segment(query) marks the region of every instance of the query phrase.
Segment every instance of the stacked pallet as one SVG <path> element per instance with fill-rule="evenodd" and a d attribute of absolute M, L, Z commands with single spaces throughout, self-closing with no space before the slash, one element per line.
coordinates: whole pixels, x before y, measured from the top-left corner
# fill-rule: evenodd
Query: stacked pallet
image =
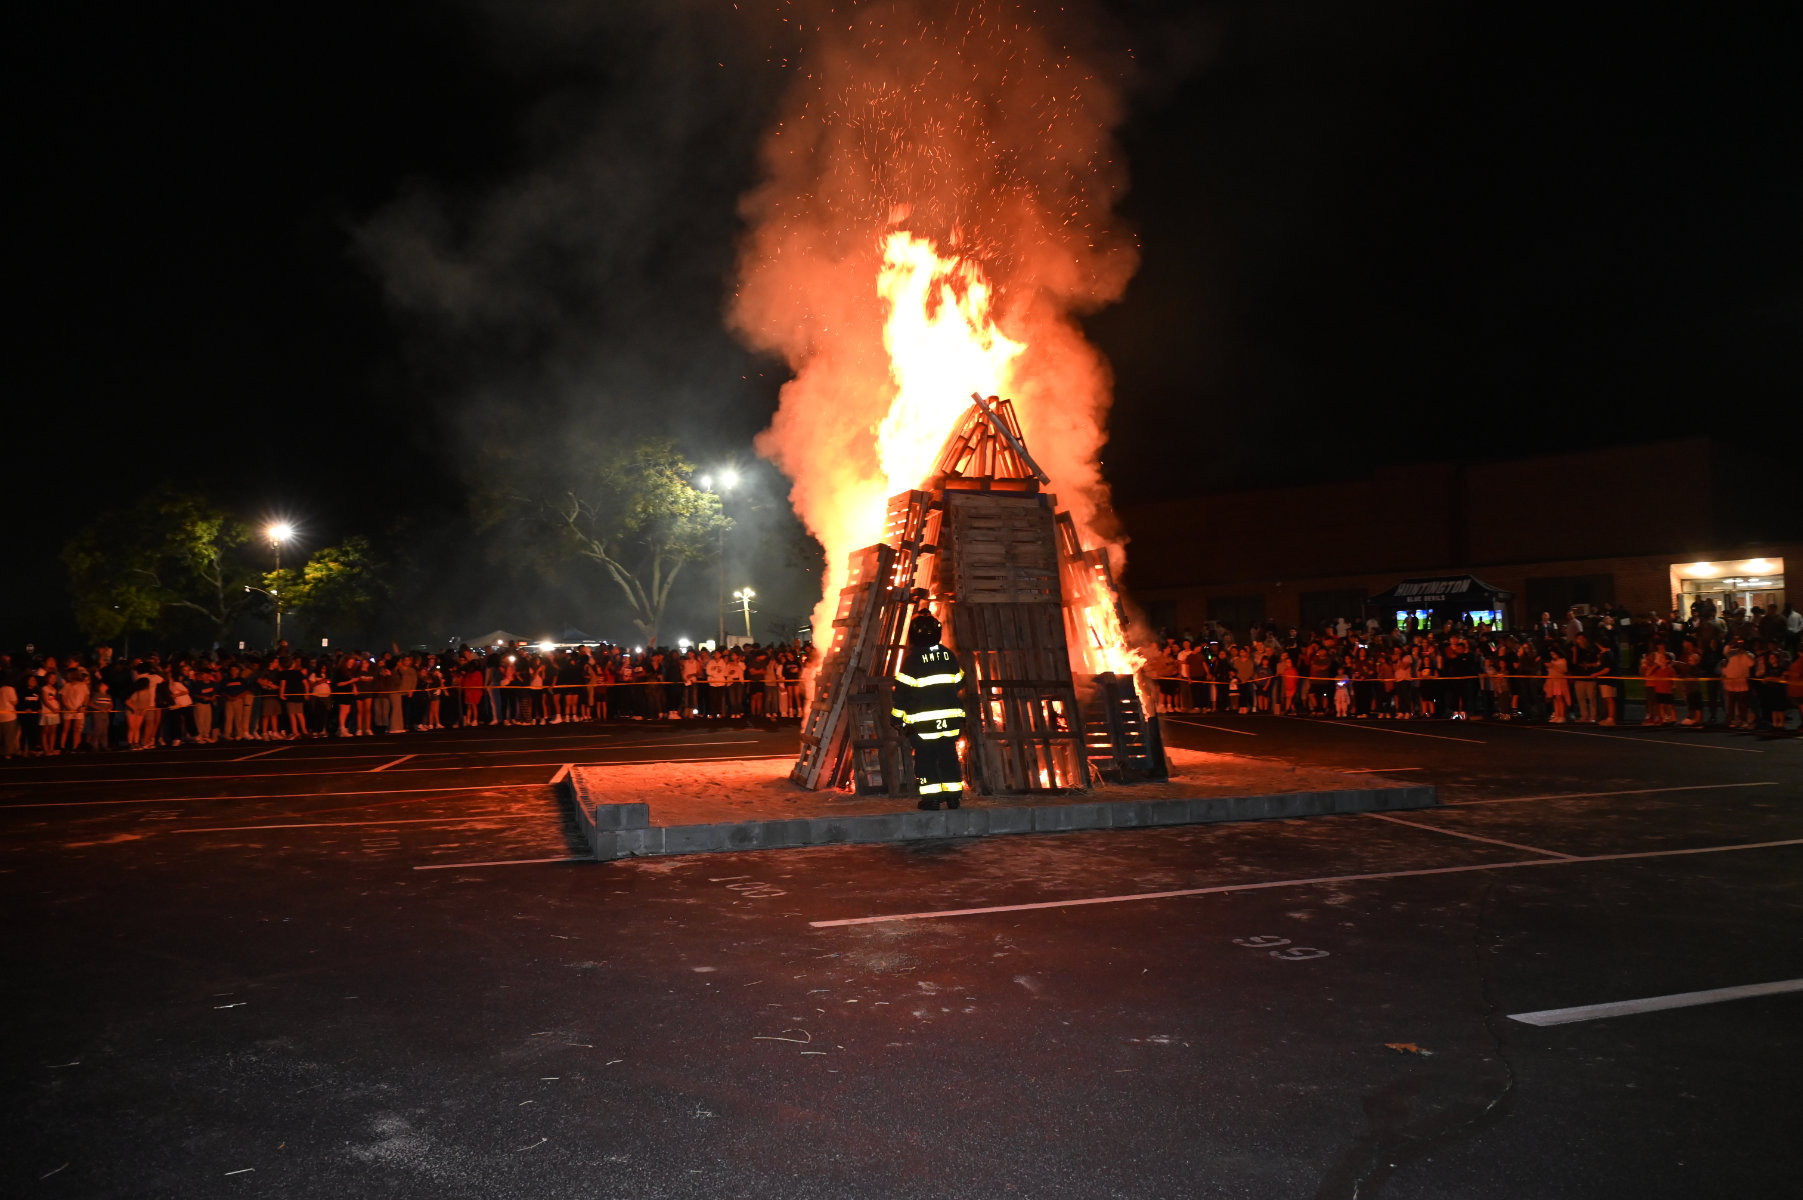
<path fill-rule="evenodd" d="M 1110 675 L 1094 641 L 1099 605 L 1119 619 L 1118 601 L 1105 555 L 1082 549 L 1073 522 L 1039 486 L 1048 479 L 1028 455 L 1010 402 L 978 396 L 942 449 L 931 486 L 892 497 L 885 517 L 885 542 L 854 555 L 802 733 L 802 753 L 790 777 L 808 789 L 855 787 L 860 793 L 910 794 L 915 788 L 909 746 L 889 722 L 889 682 L 905 655 L 908 624 L 919 603 L 935 610 L 966 673 L 965 769 L 972 788 L 988 794 L 1087 790 L 1093 770 L 1118 779 L 1163 777 L 1164 761 L 1156 724 L 1142 713 L 1132 680 Z"/>
<path fill-rule="evenodd" d="M 937 591 L 951 598 L 951 644 L 967 670 L 972 714 L 968 769 L 978 790 L 988 793 L 1079 790 L 1089 787 L 1087 764 L 1065 632 L 1053 509 L 1046 495 L 1004 491 L 947 491 Z"/>
<path fill-rule="evenodd" d="M 895 551 L 880 543 L 858 552 L 852 558 L 847 583 L 841 591 L 832 625 L 832 639 L 815 680 L 814 694 L 801 730 L 801 752 L 789 778 L 806 788 L 817 790 L 842 786 L 849 768 L 850 706 L 854 697 L 872 691 L 872 681 L 882 678 L 883 631 L 887 612 L 894 606 L 893 581 Z"/>

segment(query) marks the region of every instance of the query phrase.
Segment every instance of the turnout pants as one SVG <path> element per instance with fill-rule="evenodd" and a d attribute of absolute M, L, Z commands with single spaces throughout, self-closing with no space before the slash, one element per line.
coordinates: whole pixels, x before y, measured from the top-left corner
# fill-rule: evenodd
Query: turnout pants
<path fill-rule="evenodd" d="M 955 733 L 951 736 L 936 738 L 923 738 L 919 734 L 909 733 L 908 737 L 913 753 L 918 790 L 923 799 L 961 800 L 963 788 L 962 768 L 957 749 L 957 737 Z"/>

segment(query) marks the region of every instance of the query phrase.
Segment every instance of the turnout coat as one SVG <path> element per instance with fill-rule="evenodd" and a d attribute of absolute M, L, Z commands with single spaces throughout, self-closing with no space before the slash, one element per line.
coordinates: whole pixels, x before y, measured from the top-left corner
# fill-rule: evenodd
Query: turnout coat
<path fill-rule="evenodd" d="M 891 715 L 911 737 L 924 741 L 955 739 L 961 733 L 965 715 L 961 693 L 964 674 L 955 655 L 944 645 L 936 643 L 927 647 L 911 647 L 894 677 Z"/>

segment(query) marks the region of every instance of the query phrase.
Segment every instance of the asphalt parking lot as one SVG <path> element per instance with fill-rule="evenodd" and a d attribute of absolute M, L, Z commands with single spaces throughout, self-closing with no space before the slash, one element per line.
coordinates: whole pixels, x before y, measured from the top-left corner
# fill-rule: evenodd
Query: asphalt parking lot
<path fill-rule="evenodd" d="M 37 761 L 0 768 L 0 864 L 7 1010 L 4 1193 L 29 1196 L 834 1197 L 1547 1197 L 1789 1195 L 1800 1165 L 1803 992 L 1691 996 L 1803 979 L 1803 743 L 1681 731 L 1179 717 L 1166 724 L 1172 743 L 1437 783 L 1445 807 L 1420 814 L 586 863 L 555 781 L 567 764 L 792 753 L 793 728 L 622 726 L 497 730 Z M 1710 1002 L 1624 1013 L 1599 1006 L 1676 995 Z M 1518 1019 L 1565 1008 L 1563 1024 Z"/>

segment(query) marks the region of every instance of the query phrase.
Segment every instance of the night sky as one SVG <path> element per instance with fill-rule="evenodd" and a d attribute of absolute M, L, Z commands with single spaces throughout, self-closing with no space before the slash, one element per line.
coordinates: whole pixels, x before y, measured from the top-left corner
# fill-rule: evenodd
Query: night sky
<path fill-rule="evenodd" d="M 751 460 L 750 439 L 770 418 L 783 370 L 742 350 L 720 322 L 738 231 L 737 198 L 756 181 L 755 144 L 794 60 L 779 17 L 723 18 L 727 5 L 597 3 L 319 5 L 218 12 L 31 7 L 15 17 L 11 40 L 13 345 L 7 410 L 13 468 L 0 641 L 73 639 L 55 552 L 81 523 L 165 478 L 195 485 L 251 512 L 294 513 L 321 543 L 356 530 L 412 536 L 453 573 L 468 566 L 463 522 L 473 438 L 546 445 L 569 420 L 678 436 L 697 461 Z M 1803 358 L 1803 112 L 1795 69 L 1803 54 L 1797 5 L 1747 5 L 1675 16 L 1421 4 L 1135 4 L 1116 6 L 1108 28 L 1140 53 L 1122 137 L 1133 185 L 1121 211 L 1141 236 L 1142 266 L 1124 302 L 1088 320 L 1118 382 L 1107 468 L 1122 503 L 1431 459 L 1499 457 L 1693 434 L 1795 439 Z M 466 270 L 424 306 L 394 283 L 413 239 L 456 248 Z M 753 529 L 780 539 L 781 481 L 765 467 Z M 473 590 L 466 620 L 504 621 L 514 583 Z M 565 212 L 555 234 L 521 228 L 520 213 L 543 210 L 547 178 Z"/>

